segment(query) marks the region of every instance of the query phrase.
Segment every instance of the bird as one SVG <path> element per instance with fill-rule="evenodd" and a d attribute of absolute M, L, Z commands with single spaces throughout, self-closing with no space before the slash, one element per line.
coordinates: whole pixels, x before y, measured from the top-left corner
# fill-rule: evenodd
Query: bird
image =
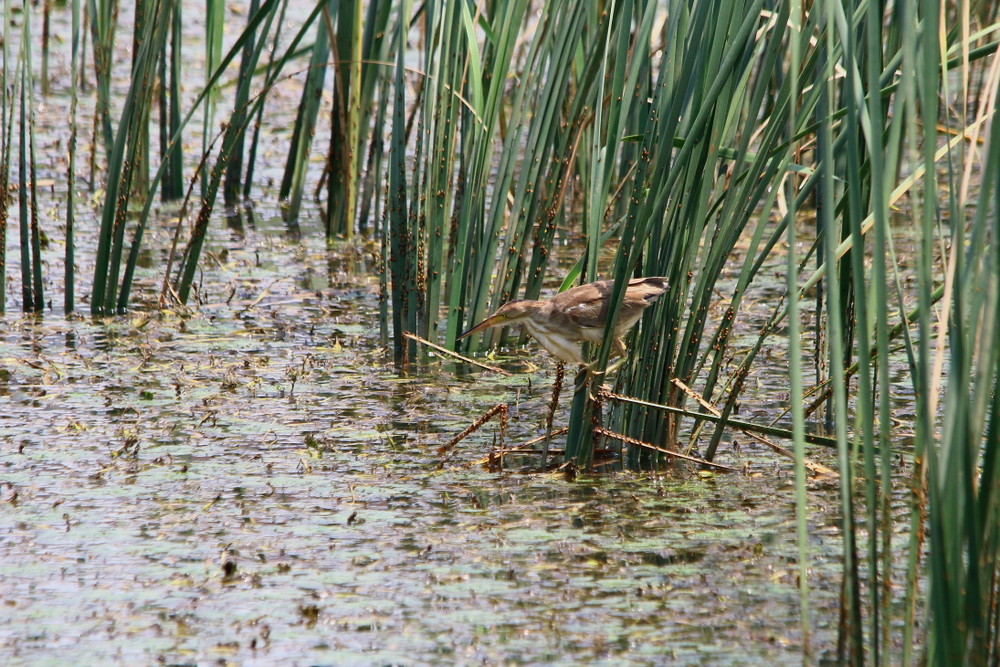
<path fill-rule="evenodd" d="M 582 353 L 582 342 L 602 342 L 609 302 L 614 286 L 614 280 L 602 280 L 574 287 L 545 300 L 515 300 L 502 305 L 497 311 L 461 335 L 458 340 L 493 327 L 513 325 L 521 325 L 552 355 L 564 362 L 586 366 Z M 623 337 L 635 326 L 644 311 L 669 289 L 667 279 L 662 276 L 630 279 L 620 308 L 612 342 L 612 354 L 623 358 L 627 352 Z"/>

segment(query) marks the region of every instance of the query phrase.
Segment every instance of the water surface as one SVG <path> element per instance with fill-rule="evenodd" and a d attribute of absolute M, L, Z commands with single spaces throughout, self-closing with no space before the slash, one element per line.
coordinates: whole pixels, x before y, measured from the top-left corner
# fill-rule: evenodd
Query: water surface
<path fill-rule="evenodd" d="M 143 311 L 102 321 L 50 312 L 37 318 L 8 313 L 0 345 L 0 485 L 0 559 L 3 563 L 0 649 L 13 664 L 202 663 L 220 660 L 243 664 L 579 664 L 738 664 L 802 662 L 791 463 L 747 442 L 724 448 L 720 462 L 749 467 L 748 474 L 706 474 L 682 468 L 666 473 L 536 474 L 525 459 L 496 474 L 478 463 L 497 440 L 497 425 L 489 424 L 443 457 L 436 449 L 498 401 L 511 406 L 508 443 L 523 442 L 543 433 L 553 363 L 534 344 L 511 367 L 522 371 L 508 378 L 437 362 L 400 375 L 378 343 L 376 280 L 363 272 L 365 255 L 264 229 L 214 231 L 215 262 L 202 283 L 202 307 Z M 835 646 L 839 551 L 836 484 L 815 482 L 810 489 L 812 646 L 820 656 Z M 568 417 L 568 390 L 555 421 Z"/>

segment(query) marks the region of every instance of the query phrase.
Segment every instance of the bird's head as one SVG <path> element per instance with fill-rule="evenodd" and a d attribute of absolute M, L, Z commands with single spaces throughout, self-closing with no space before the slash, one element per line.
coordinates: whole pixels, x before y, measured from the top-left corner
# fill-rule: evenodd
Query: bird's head
<path fill-rule="evenodd" d="M 511 301 L 503 305 L 494 313 L 458 337 L 457 340 L 459 340 L 492 327 L 515 324 L 526 316 L 530 311 L 530 304 L 535 303 L 530 301 L 519 301 Z"/>

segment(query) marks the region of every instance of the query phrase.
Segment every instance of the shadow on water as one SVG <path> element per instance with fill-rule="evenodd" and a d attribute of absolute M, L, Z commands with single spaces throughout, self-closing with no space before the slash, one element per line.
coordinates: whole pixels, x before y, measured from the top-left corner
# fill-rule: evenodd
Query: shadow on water
<path fill-rule="evenodd" d="M 477 464 L 496 437 L 493 424 L 458 445 L 443 465 L 436 449 L 497 401 L 510 404 L 509 440 L 520 443 L 543 433 L 551 376 L 549 360 L 533 355 L 542 366 L 502 378 L 440 364 L 400 377 L 378 345 L 376 279 L 368 277 L 365 249 L 331 252 L 310 233 L 299 240 L 271 231 L 259 219 L 236 232 L 217 230 L 197 310 L 149 311 L 107 321 L 7 315 L 0 347 L 2 502 L 0 558 L 4 564 L 0 647 L 14 661 L 69 659 L 77 663 L 228 660 L 315 664 L 456 662 L 517 663 L 800 663 L 801 657 L 791 468 L 788 462 L 748 446 L 724 452 L 724 463 L 750 466 L 747 474 L 723 475 L 677 471 L 661 475 L 621 473 L 567 479 L 560 474 L 488 473 Z M 821 654 L 835 647 L 839 579 L 836 486 L 817 484 L 811 489 L 813 644 Z M 568 391 L 556 421 L 568 415 Z"/>

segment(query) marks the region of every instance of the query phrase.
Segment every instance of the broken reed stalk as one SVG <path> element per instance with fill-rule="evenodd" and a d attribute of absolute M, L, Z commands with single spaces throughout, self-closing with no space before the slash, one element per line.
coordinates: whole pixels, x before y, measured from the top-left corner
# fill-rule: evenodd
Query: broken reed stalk
<path fill-rule="evenodd" d="M 412 333 L 404 331 L 402 334 L 404 338 L 412 340 L 431 348 L 440 353 L 460 360 L 483 369 L 498 373 L 507 376 L 511 376 L 511 373 L 503 369 L 478 362 L 453 351 L 447 349 Z"/>
<path fill-rule="evenodd" d="M 674 378 L 672 382 L 705 409 L 720 419 L 723 413 L 678 378 Z M 762 435 L 756 434 L 745 428 L 738 428 L 742 433 L 770 448 L 775 452 L 794 460 L 795 456 L 794 452 L 778 445 Z M 806 468 L 817 475 L 838 477 L 838 473 L 830 468 L 804 458 L 803 463 Z"/>
<path fill-rule="evenodd" d="M 611 391 L 601 387 L 597 392 L 599 397 L 661 410 L 666 412 L 688 417 L 699 420 L 705 420 L 714 423 L 723 423 L 729 427 L 747 430 L 790 439 L 793 434 L 787 429 L 760 425 L 730 418 L 724 419 L 708 412 L 696 412 L 649 401 L 645 401 Z M 806 442 L 832 448 L 836 448 L 835 438 L 809 433 L 805 433 L 804 438 Z"/>
<path fill-rule="evenodd" d="M 547 436 L 543 435 L 525 442 L 500 451 L 491 452 L 490 455 L 470 462 L 466 466 L 471 467 L 471 466 L 487 464 L 497 455 L 518 454 L 529 455 L 541 453 L 537 450 L 530 449 L 532 446 L 544 440 Z M 550 435 L 553 437 L 566 434 L 569 430 L 566 426 L 553 431 Z M 561 450 L 550 450 L 550 453 L 554 453 L 558 454 Z"/>
<path fill-rule="evenodd" d="M 498 414 L 500 414 L 500 424 L 499 447 L 502 450 L 506 430 L 509 411 L 507 404 L 500 403 L 487 410 L 482 416 L 447 443 L 438 448 L 438 454 L 445 454 L 466 437 L 481 428 L 485 423 Z"/>
<path fill-rule="evenodd" d="M 666 448 L 660 447 L 626 435 L 615 432 L 602 426 L 595 426 L 592 431 L 598 435 L 616 439 L 626 444 L 661 453 L 722 471 L 729 472 L 738 472 L 738 470 L 729 466 L 712 462 L 696 457 L 691 456 Z"/>

